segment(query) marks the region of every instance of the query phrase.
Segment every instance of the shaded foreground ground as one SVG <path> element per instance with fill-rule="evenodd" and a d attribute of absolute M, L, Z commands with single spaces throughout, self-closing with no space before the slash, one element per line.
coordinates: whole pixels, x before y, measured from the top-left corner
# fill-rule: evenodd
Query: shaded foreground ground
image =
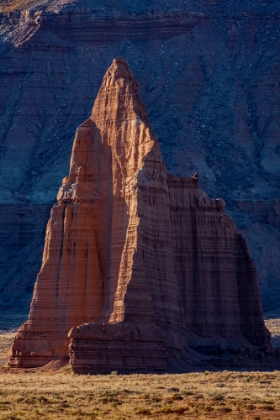
<path fill-rule="evenodd" d="M 117 375 L 114 371 L 111 375 L 81 376 L 73 375 L 67 367 L 51 372 L 40 370 L 16 370 L 10 373 L 4 366 L 0 367 L 0 420 L 40 419 L 44 417 L 51 420 L 70 418 L 74 420 L 89 419 L 144 419 L 148 418 L 163 419 L 179 419 L 183 417 L 190 419 L 243 419 L 266 420 L 280 418 L 280 372 L 232 372 L 228 371 L 196 373 L 176 375 Z M 5 362 L 6 351 L 13 338 L 14 333 L 3 332 L 0 336 L 0 364 Z M 279 335 L 278 320 L 267 320 L 268 325 L 272 330 L 275 341 Z"/>

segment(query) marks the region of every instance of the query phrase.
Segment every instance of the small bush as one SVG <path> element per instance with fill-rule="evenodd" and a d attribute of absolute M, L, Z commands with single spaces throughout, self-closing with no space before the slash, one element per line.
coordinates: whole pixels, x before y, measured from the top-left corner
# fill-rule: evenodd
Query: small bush
<path fill-rule="evenodd" d="M 220 412 L 228 413 L 232 411 L 233 410 L 229 407 L 219 407 L 218 410 Z"/>
<path fill-rule="evenodd" d="M 138 409 L 136 413 L 142 415 L 151 415 L 151 411 L 147 408 L 141 408 L 143 409 Z"/>
<path fill-rule="evenodd" d="M 176 387 L 172 388 L 174 387 L 170 388 L 169 387 L 168 392 L 172 392 L 177 393 L 180 391 L 179 388 L 174 388 Z"/>
<path fill-rule="evenodd" d="M 195 396 L 194 394 L 194 399 L 203 399 L 204 398 L 203 394 L 196 394 Z"/>
<path fill-rule="evenodd" d="M 224 398 L 222 394 L 217 394 L 212 397 L 213 401 L 222 401 Z"/>
<path fill-rule="evenodd" d="M 274 411 L 275 409 L 273 405 L 263 405 L 258 408 L 269 411 Z"/>
<path fill-rule="evenodd" d="M 175 393 L 177 394 L 175 394 L 171 397 L 173 401 L 174 400 L 183 400 L 183 397 L 179 394 Z"/>
<path fill-rule="evenodd" d="M 194 394 L 194 392 L 192 391 L 185 391 L 182 393 L 186 396 L 193 396 Z"/>

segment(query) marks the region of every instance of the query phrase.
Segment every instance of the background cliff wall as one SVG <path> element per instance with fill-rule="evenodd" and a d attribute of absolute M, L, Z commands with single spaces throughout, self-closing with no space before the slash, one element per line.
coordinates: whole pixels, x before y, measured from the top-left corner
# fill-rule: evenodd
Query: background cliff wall
<path fill-rule="evenodd" d="M 119 1 L 117 7 L 113 1 L 101 2 L 96 0 L 62 1 L 14 1 L 0 4 L 0 53 L 1 57 L 0 80 L 0 226 L 1 233 L 0 306 L 2 310 L 27 312 L 31 298 L 32 286 L 40 266 L 45 226 L 61 180 L 68 172 L 71 147 L 76 127 L 86 118 L 101 83 L 102 76 L 114 57 L 121 55 L 127 60 L 139 83 L 139 93 L 148 109 L 149 119 L 160 140 L 163 156 L 169 172 L 175 175 L 190 176 L 195 172 L 199 173 L 201 186 L 208 194 L 221 197 L 226 201 L 228 211 L 235 220 L 240 231 L 247 239 L 252 256 L 257 266 L 265 311 L 278 307 L 280 293 L 278 248 L 280 244 L 279 223 L 279 204 L 280 140 L 279 133 L 280 29 L 279 25 L 280 7 L 275 1 L 234 1 L 230 0 L 188 1 Z"/>

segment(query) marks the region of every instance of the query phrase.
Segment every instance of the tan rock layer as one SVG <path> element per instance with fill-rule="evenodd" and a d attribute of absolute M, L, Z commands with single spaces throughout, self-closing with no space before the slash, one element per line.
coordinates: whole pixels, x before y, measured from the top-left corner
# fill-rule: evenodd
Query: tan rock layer
<path fill-rule="evenodd" d="M 224 201 L 211 199 L 198 188 L 198 176 L 191 179 L 178 178 L 167 174 L 157 139 L 151 130 L 146 111 L 137 94 L 137 84 L 123 59 L 116 59 L 105 75 L 90 118 L 78 128 L 73 147 L 69 175 L 64 180 L 48 223 L 42 267 L 37 279 L 28 321 L 21 326 L 10 351 L 10 366 L 37 366 L 55 358 L 68 358 L 75 373 L 104 373 L 112 370 L 127 371 L 161 371 L 175 367 L 185 369 L 187 346 L 197 347 L 213 345 L 245 345 L 265 346 L 270 344 L 269 334 L 264 326 L 255 269 L 252 263 L 245 243 L 238 233 L 231 219 L 223 213 Z"/>

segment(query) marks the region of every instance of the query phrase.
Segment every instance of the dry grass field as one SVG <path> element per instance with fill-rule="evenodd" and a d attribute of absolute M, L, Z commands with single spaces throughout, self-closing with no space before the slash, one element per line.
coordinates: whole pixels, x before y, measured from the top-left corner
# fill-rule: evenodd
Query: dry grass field
<path fill-rule="evenodd" d="M 43 419 L 57 420 L 69 418 L 74 419 L 120 419 L 180 419 L 184 417 L 190 419 L 256 419 L 267 420 L 280 418 L 280 372 L 264 373 L 243 373 L 225 371 L 217 373 L 210 372 L 175 375 L 118 375 L 114 373 L 104 376 L 78 376 L 71 374 L 67 367 L 55 373 L 32 372 L 20 373 L 8 373 L 0 375 L 0 420 Z"/>
<path fill-rule="evenodd" d="M 4 366 L 0 366 L 0 420 L 27 420 L 38 419 L 57 420 L 69 418 L 75 420 L 102 419 L 115 420 L 140 419 L 224 419 L 273 420 L 280 419 L 280 371 L 268 372 L 237 372 L 228 371 L 181 374 L 148 375 L 119 375 L 113 371 L 111 375 L 78 376 L 71 373 L 68 366 L 52 372 L 37 369 L 24 371 L 18 370 L 11 372 Z M 0 337 L 0 358 L 3 365 L 5 360 L 7 348 L 11 343 L 14 333 L 1 332 Z M 279 337 L 278 320 L 271 320 L 267 322 L 275 338 Z"/>
<path fill-rule="evenodd" d="M 7 351 L 10 346 L 11 345 L 15 334 L 14 332 L 10 332 L 0 331 L 0 365 L 6 364 L 5 363 L 7 359 Z"/>

